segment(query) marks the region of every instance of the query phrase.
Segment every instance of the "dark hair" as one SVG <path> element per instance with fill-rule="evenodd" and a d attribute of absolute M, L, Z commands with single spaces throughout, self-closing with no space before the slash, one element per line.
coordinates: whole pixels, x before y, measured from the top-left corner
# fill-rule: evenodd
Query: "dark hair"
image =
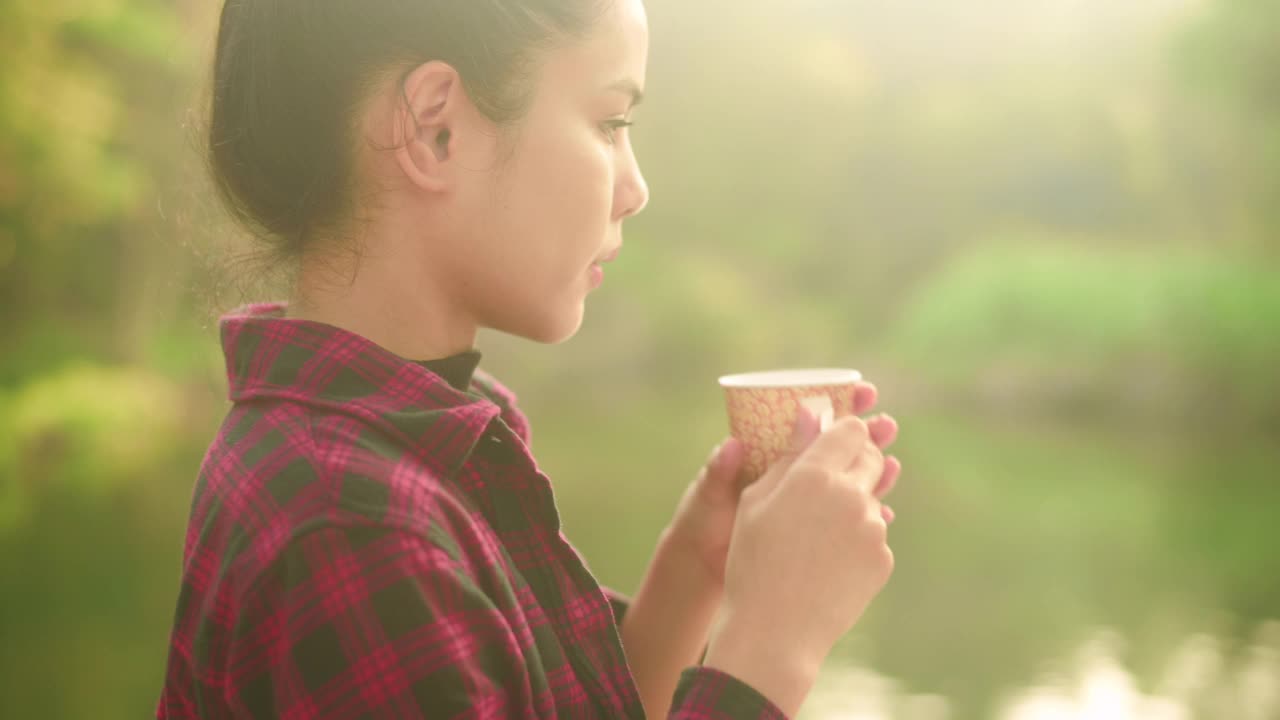
<path fill-rule="evenodd" d="M 214 61 L 208 140 L 209 163 L 213 181 L 230 212 L 251 232 L 269 241 L 277 259 L 297 257 L 318 230 L 337 230 L 352 212 L 356 111 L 363 105 L 374 83 L 392 70 L 406 71 L 435 59 L 455 67 L 471 100 L 486 117 L 502 126 L 517 121 L 527 109 L 538 51 L 553 47 L 557 41 L 585 36 L 607 5 L 607 0 L 226 0 L 221 15 Z"/>

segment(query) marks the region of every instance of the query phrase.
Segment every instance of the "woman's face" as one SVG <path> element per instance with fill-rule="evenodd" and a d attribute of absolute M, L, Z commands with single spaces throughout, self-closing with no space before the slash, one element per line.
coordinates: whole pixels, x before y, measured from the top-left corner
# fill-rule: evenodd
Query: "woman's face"
<path fill-rule="evenodd" d="M 617 126 L 628 119 L 645 81 L 648 46 L 647 19 L 641 0 L 617 0 L 585 41 L 549 52 L 538 76 L 538 86 L 527 115 L 516 126 L 502 131 L 512 134 L 488 148 L 489 161 L 476 164 L 487 169 L 460 184 L 453 198 L 457 247 L 446 250 L 457 277 L 450 279 L 453 296 L 478 325 L 544 342 L 560 342 L 572 336 L 581 325 L 586 297 L 600 280 L 602 263 L 622 246 L 622 221 L 643 209 L 649 197 L 626 129 Z"/>

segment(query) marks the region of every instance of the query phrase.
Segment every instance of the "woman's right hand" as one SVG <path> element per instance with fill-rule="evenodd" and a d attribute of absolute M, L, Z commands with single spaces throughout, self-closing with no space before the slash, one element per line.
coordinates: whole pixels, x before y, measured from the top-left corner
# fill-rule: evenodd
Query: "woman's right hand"
<path fill-rule="evenodd" d="M 728 673 L 756 688 L 792 717 L 809 691 L 820 666 L 836 641 L 852 627 L 892 574 L 895 559 L 887 543 L 887 522 L 892 516 L 879 500 L 895 481 L 899 466 L 894 458 L 887 462 L 879 447 L 891 441 L 897 426 L 885 415 L 868 423 L 854 416 L 845 417 L 820 434 L 815 419 L 803 409 L 792 438 L 791 452 L 743 492 L 728 554 L 724 603 L 703 664 Z"/>

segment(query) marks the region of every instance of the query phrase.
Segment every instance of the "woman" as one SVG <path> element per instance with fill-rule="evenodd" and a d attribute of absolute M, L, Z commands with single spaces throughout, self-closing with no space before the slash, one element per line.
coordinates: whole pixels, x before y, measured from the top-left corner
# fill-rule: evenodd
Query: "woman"
<path fill-rule="evenodd" d="M 734 439 L 721 444 L 684 495 L 632 603 L 599 586 L 561 531 L 550 485 L 529 453 L 529 428 L 510 391 L 477 369 L 476 332 L 482 326 L 551 344 L 576 333 L 587 297 L 622 244 L 621 227 L 649 198 L 625 129 L 644 86 L 648 26 L 641 0 L 334 0 L 227 0 L 218 33 L 209 140 L 212 172 L 230 209 L 296 270 L 289 304 L 250 306 L 222 320 L 232 407 L 206 458 L 195 490 L 165 687 L 157 710 L 160 718 L 531 718 L 576 717 L 778 718 L 796 713 L 825 656 L 886 581 L 892 567 L 881 498 L 900 470 L 879 451 L 897 434 L 891 418 L 846 418 L 822 434 L 807 414 L 797 423 L 793 454 L 743 491 L 735 481 L 744 451 Z M 875 388 L 862 384 L 854 397 L 860 414 L 875 402 Z"/>

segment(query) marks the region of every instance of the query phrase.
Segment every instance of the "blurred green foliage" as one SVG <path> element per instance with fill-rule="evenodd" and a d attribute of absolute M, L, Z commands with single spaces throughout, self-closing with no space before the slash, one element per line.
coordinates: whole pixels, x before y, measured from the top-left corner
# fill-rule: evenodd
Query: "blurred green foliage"
<path fill-rule="evenodd" d="M 904 364 L 948 387 L 971 391 L 998 389 L 1020 393 L 1019 403 L 1042 399 L 1086 403 L 1109 415 L 1137 411 L 1149 421 L 1194 421 L 1210 400 L 1216 408 L 1238 414 L 1233 425 L 1254 421 L 1279 426 L 1280 286 L 1274 268 L 1197 250 L 1152 254 L 1127 248 L 1048 250 L 1035 239 L 1020 237 L 993 241 L 969 256 L 959 258 L 911 301 L 885 346 Z"/>
<path fill-rule="evenodd" d="M 1280 458 L 1280 124 L 1278 0 L 1102 2 L 952 2 L 650 0 L 653 46 L 647 100 L 634 136 L 654 196 L 571 346 L 553 349 L 486 335 L 486 365 L 522 394 L 541 460 L 556 480 L 567 529 L 605 582 L 632 589 L 680 491 L 724 430 L 717 374 L 784 365 L 856 365 L 873 378 L 904 427 L 895 580 L 843 651 L 920 691 L 945 694 L 957 718 L 985 717 L 1004 691 L 1026 685 L 1099 625 L 1116 626 L 1130 641 L 1130 667 L 1149 679 L 1181 637 L 1204 630 L 1240 638 L 1280 607 L 1271 517 Z M 245 246 L 214 204 L 203 175 L 197 139 L 216 4 L 158 0 L 8 1 L 0 25 L 0 505 L 0 717 L 123 718 L 149 714 L 161 680 L 191 486 L 201 455 L 226 407 L 213 316 L 248 297 L 214 290 L 252 285 L 231 257 Z"/>
<path fill-rule="evenodd" d="M 9 477 L 42 478 L 65 485 L 57 490 L 99 497 L 140 476 L 154 475 L 165 470 L 164 464 L 182 429 L 180 421 L 181 399 L 172 383 L 140 368 L 111 369 L 86 365 L 72 365 L 48 377 L 32 379 L 10 401 L 6 432 L 11 449 L 7 463 L 0 465 L 0 471 Z M 21 507 L 21 498 L 15 498 L 15 505 Z"/>

